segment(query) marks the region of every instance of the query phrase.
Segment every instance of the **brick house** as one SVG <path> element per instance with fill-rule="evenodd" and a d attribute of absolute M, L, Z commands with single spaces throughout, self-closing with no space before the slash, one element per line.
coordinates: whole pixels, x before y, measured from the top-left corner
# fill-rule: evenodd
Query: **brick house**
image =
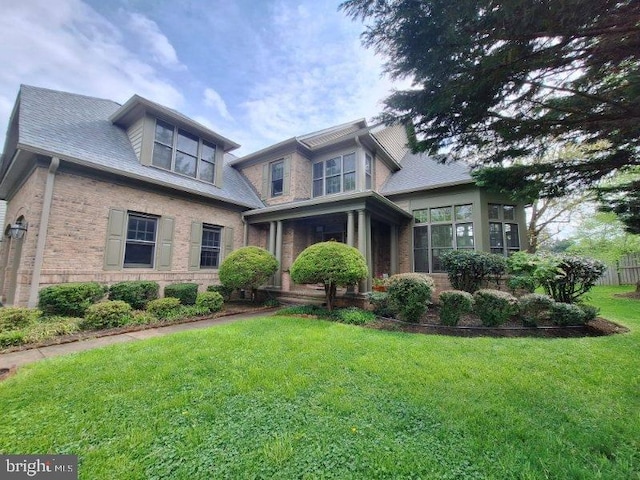
<path fill-rule="evenodd" d="M 524 207 L 475 186 L 465 165 L 441 164 L 425 156 L 408 153 L 403 127 L 369 126 L 363 119 L 290 139 L 238 159 L 231 152 L 240 146 L 176 111 L 135 95 L 122 106 L 113 101 L 22 85 L 12 114 L 0 165 L 0 198 L 7 201 L 4 235 L 0 244 L 0 295 L 7 304 L 36 305 L 39 288 L 56 283 L 94 280 L 109 284 L 124 280 L 149 279 L 163 284 L 188 281 L 205 286 L 217 282 L 217 269 L 227 253 L 246 244 L 268 248 L 282 264 L 268 288 L 285 296 L 305 289 L 291 284 L 287 271 L 298 254 L 313 242 L 334 239 L 357 247 L 366 259 L 372 275 L 358 287 L 360 292 L 370 291 L 373 276 L 408 271 L 429 272 L 443 283 L 439 257 L 449 249 L 475 249 L 505 254 L 526 247 Z"/>

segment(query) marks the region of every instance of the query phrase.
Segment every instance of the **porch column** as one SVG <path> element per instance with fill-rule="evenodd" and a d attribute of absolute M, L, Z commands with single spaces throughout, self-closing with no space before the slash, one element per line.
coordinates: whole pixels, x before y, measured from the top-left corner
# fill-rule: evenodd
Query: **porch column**
<path fill-rule="evenodd" d="M 354 247 L 355 241 L 354 243 L 355 229 L 355 217 L 353 211 L 348 211 L 347 216 L 347 245 Z"/>
<path fill-rule="evenodd" d="M 366 252 L 366 256 L 365 256 L 369 273 L 366 282 L 366 290 L 367 292 L 372 290 L 372 278 L 374 274 L 373 269 L 372 247 L 371 230 L 371 218 L 370 214 L 365 214 Z"/>
<path fill-rule="evenodd" d="M 366 241 L 367 237 L 366 232 L 366 216 L 364 210 L 358 210 L 358 249 L 365 259 L 367 259 L 367 254 Z M 367 291 L 367 280 L 364 280 L 359 283 L 359 292 L 363 293 Z"/>
<path fill-rule="evenodd" d="M 277 222 L 274 221 L 270 222 L 269 231 L 269 237 L 268 242 L 267 249 L 270 253 L 275 255 L 276 230 L 276 223 Z"/>
<path fill-rule="evenodd" d="M 390 275 L 398 273 L 398 225 L 391 225 L 390 228 Z"/>
<path fill-rule="evenodd" d="M 283 231 L 282 233 L 283 226 L 283 222 L 278 220 L 276 224 L 275 243 L 275 256 L 279 264 L 278 269 L 275 274 L 274 281 L 274 286 L 278 286 L 278 287 L 282 285 L 282 247 Z"/>

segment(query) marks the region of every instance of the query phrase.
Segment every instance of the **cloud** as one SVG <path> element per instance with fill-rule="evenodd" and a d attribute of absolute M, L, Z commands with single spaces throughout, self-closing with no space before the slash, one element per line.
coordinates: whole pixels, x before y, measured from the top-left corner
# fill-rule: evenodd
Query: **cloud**
<path fill-rule="evenodd" d="M 125 46 L 128 42 L 125 33 L 80 0 L 31 0 L 27 2 L 9 2 L 4 5 L 0 21 L 0 64 L 5 65 L 0 71 L 0 135 L 6 132 L 6 127 L 20 83 L 29 84 L 110 99 L 123 102 L 136 93 L 173 108 L 181 108 L 184 104 L 184 96 L 170 82 L 162 78 L 151 64 L 140 59 Z"/>
<path fill-rule="evenodd" d="M 160 30 L 158 26 L 155 22 L 143 15 L 138 13 L 130 13 L 128 26 L 132 33 L 139 37 L 145 47 L 151 54 L 154 61 L 165 67 L 177 70 L 184 70 L 187 68 L 178 59 L 176 51 L 167 38 Z"/>
<path fill-rule="evenodd" d="M 214 89 L 210 88 L 206 88 L 204 91 L 204 101 L 205 105 L 214 108 L 220 115 L 220 116 L 226 120 L 233 120 L 227 108 L 226 104 L 220 95 Z"/>

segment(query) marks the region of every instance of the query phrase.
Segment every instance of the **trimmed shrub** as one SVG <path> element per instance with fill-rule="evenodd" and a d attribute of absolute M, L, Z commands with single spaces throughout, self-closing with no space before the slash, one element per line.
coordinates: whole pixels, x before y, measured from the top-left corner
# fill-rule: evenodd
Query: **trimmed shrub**
<path fill-rule="evenodd" d="M 442 291 L 439 296 L 440 304 L 439 316 L 442 324 L 450 326 L 456 326 L 458 323 L 462 315 L 470 312 L 473 305 L 473 296 L 468 292 L 457 290 Z"/>
<path fill-rule="evenodd" d="M 251 290 L 252 300 L 255 300 L 256 294 L 256 290 L 267 282 L 269 278 L 278 270 L 279 264 L 275 257 L 267 251 L 259 247 L 251 246 L 247 246 L 231 252 L 222 263 L 219 270 L 219 278 L 221 283 L 228 289 L 232 291 L 239 289 Z"/>
<path fill-rule="evenodd" d="M 365 259 L 356 248 L 334 241 L 316 243 L 308 247 L 296 258 L 290 269 L 291 280 L 299 284 L 315 284 L 320 283 L 324 284 L 327 309 L 332 310 L 338 286 L 344 287 L 356 284 L 369 274 Z"/>
<path fill-rule="evenodd" d="M 360 325 L 364 325 L 371 322 L 375 321 L 375 314 L 371 312 L 363 310 L 359 308 L 353 307 L 341 309 L 336 309 L 333 313 L 333 317 L 339 322 L 347 324 Z"/>
<path fill-rule="evenodd" d="M 234 290 L 234 289 L 221 284 L 219 285 L 209 285 L 206 290 L 208 292 L 216 292 L 220 294 L 223 298 L 224 301 L 229 301 Z"/>
<path fill-rule="evenodd" d="M 144 325 L 156 323 L 159 319 L 153 315 L 149 312 L 140 310 L 137 310 L 132 312 L 128 322 L 129 325 Z"/>
<path fill-rule="evenodd" d="M 58 315 L 76 317 L 83 317 L 89 306 L 95 303 L 103 298 L 106 292 L 106 287 L 96 282 L 86 282 L 84 283 L 70 283 L 54 285 L 47 287 L 39 291 L 39 300 L 38 307 L 47 315 Z"/>
<path fill-rule="evenodd" d="M 195 305 L 199 308 L 207 309 L 208 313 L 217 312 L 222 308 L 224 300 L 221 294 L 216 292 L 205 292 L 197 294 Z"/>
<path fill-rule="evenodd" d="M 24 330 L 12 330 L 10 331 L 0 332 L 0 348 L 5 348 L 13 346 L 18 346 L 26 343 L 26 334 Z"/>
<path fill-rule="evenodd" d="M 132 308 L 140 310 L 145 308 L 147 303 L 152 300 L 157 299 L 159 294 L 159 283 L 152 281 L 125 281 L 114 284 L 109 287 L 109 300 L 119 300 L 124 301 L 129 304 Z"/>
<path fill-rule="evenodd" d="M 130 322 L 132 307 L 127 303 L 120 300 L 111 300 L 91 305 L 87 310 L 84 318 L 80 325 L 83 330 L 95 329 L 100 329 L 111 328 L 121 326 Z"/>
<path fill-rule="evenodd" d="M 606 269 L 606 265 L 601 261 L 584 257 L 565 255 L 540 255 L 538 266 L 534 272 L 534 276 L 538 284 L 542 286 L 546 293 L 557 302 L 568 303 L 575 303 L 595 285 Z"/>
<path fill-rule="evenodd" d="M 164 297 L 171 297 L 179 299 L 182 305 L 195 305 L 198 292 L 198 284 L 192 283 L 175 283 L 164 286 Z"/>
<path fill-rule="evenodd" d="M 585 324 L 585 315 L 582 309 L 578 305 L 566 303 L 556 302 L 551 306 L 550 316 L 553 323 L 559 326 L 580 325 Z"/>
<path fill-rule="evenodd" d="M 372 306 L 374 313 L 379 316 L 384 317 L 393 317 L 394 313 L 389 303 L 389 297 L 387 292 L 374 292 L 376 291 L 368 293 L 368 299 Z"/>
<path fill-rule="evenodd" d="M 25 341 L 28 343 L 33 343 L 40 342 L 54 338 L 61 335 L 69 335 L 78 332 L 80 329 L 80 324 L 83 319 L 70 317 L 49 317 L 43 322 L 37 322 L 25 330 Z"/>
<path fill-rule="evenodd" d="M 468 250 L 453 250 L 441 255 L 442 268 L 447 272 L 450 283 L 455 290 L 460 290 L 472 293 L 480 289 L 483 284 L 491 279 L 498 283 L 500 279 L 504 274 L 506 270 L 506 259 L 500 255 L 483 252 Z"/>
<path fill-rule="evenodd" d="M 590 305 L 582 304 L 578 304 L 584 315 L 584 323 L 587 323 L 593 320 L 595 320 L 598 315 L 600 311 L 600 309 L 596 307 Z"/>
<path fill-rule="evenodd" d="M 510 317 L 518 312 L 518 301 L 514 296 L 506 292 L 489 289 L 481 289 L 474 294 L 475 312 L 480 318 L 484 326 L 498 326 L 504 324 Z"/>
<path fill-rule="evenodd" d="M 0 332 L 22 329 L 35 323 L 42 314 L 40 310 L 31 308 L 19 307 L 5 307 L 0 309 Z"/>
<path fill-rule="evenodd" d="M 180 308 L 180 299 L 173 297 L 165 297 L 148 302 L 146 309 L 148 313 L 153 315 L 159 319 L 164 319 L 168 318 L 171 314 Z"/>
<path fill-rule="evenodd" d="M 524 295 L 518 299 L 521 315 L 525 326 L 536 326 L 549 317 L 549 313 L 554 303 L 553 299 L 546 295 L 532 293 L 530 294 Z"/>
<path fill-rule="evenodd" d="M 427 310 L 428 305 L 431 303 L 431 294 L 434 287 L 434 282 L 430 277 L 417 273 L 406 273 L 391 276 L 389 280 L 388 293 L 389 304 L 394 311 L 397 312 L 401 319 L 411 322 L 418 322 L 420 318 Z"/>

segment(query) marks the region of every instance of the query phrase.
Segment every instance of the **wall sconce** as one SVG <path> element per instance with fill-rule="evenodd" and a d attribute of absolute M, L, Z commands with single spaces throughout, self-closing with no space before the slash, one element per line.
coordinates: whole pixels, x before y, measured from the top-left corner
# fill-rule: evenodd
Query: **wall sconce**
<path fill-rule="evenodd" d="M 24 235 L 27 230 L 27 224 L 17 223 L 16 224 L 12 224 L 9 229 L 8 235 L 12 238 L 15 239 L 19 239 L 23 238 Z"/>

